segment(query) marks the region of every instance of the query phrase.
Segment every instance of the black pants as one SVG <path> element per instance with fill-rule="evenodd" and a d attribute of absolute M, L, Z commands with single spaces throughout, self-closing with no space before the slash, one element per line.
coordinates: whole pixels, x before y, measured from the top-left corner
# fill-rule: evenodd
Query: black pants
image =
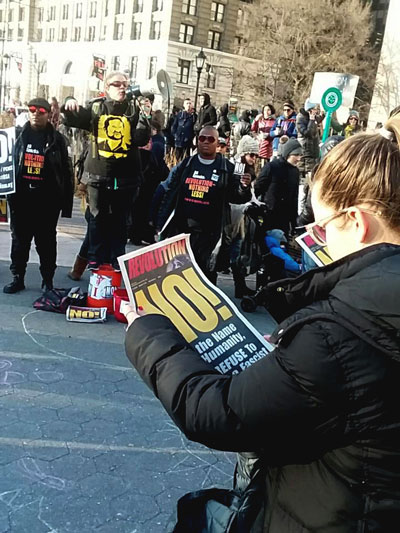
<path fill-rule="evenodd" d="M 40 270 L 42 277 L 45 281 L 52 281 L 56 267 L 57 244 L 56 237 L 56 228 L 61 208 L 54 200 L 44 196 L 42 192 L 39 190 L 15 195 L 10 204 L 10 225 L 12 234 L 11 257 L 11 264 L 10 269 L 13 275 L 25 276 L 32 239 L 34 239 L 37 252 L 40 259 Z"/>
<path fill-rule="evenodd" d="M 119 189 L 115 190 L 100 186 L 101 187 L 95 187 L 89 184 L 87 189 L 89 200 L 90 218 L 88 226 L 89 245 L 88 254 L 88 260 L 102 263 L 108 260 L 114 262 L 118 256 L 124 255 L 127 237 L 127 214 L 132 203 L 132 199 L 135 193 L 133 189 Z"/>
<path fill-rule="evenodd" d="M 216 283 L 217 276 L 216 272 L 211 271 L 209 265 L 211 255 L 219 239 L 219 234 L 199 227 L 189 225 L 190 241 L 191 247 L 197 263 L 206 276 L 211 282 Z"/>
<path fill-rule="evenodd" d="M 177 161 L 183 160 L 185 158 L 190 156 L 190 146 L 186 147 L 176 147 L 175 149 L 175 153 Z"/>

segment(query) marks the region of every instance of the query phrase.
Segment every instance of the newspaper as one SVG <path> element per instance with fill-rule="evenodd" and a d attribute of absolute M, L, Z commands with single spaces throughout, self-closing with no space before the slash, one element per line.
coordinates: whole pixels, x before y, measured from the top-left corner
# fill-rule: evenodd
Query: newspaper
<path fill-rule="evenodd" d="M 136 308 L 141 306 L 146 314 L 160 314 L 168 317 L 186 340 L 202 359 L 213 366 L 221 374 L 237 374 L 252 364 L 266 356 L 273 348 L 239 311 L 223 292 L 208 280 L 196 263 L 189 242 L 189 235 L 181 234 L 171 238 L 124 255 L 118 258 L 124 282 L 132 305 Z"/>
<path fill-rule="evenodd" d="M 324 246 L 318 244 L 314 240 L 307 232 L 304 233 L 295 239 L 304 251 L 313 259 L 317 266 L 321 267 L 329 264 L 333 261 L 329 254 L 328 250 L 326 245 Z"/>
<path fill-rule="evenodd" d="M 13 152 L 15 141 L 15 127 L 10 127 L 12 128 L 0 129 L 0 195 L 6 195 L 15 193 L 16 189 L 15 180 L 15 172 L 13 158 Z"/>

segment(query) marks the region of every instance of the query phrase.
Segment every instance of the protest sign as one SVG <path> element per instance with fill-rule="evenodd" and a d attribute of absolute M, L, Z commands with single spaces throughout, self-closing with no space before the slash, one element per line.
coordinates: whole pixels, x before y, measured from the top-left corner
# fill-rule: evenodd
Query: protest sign
<path fill-rule="evenodd" d="M 7 206 L 7 202 L 5 198 L 0 198 L 0 223 L 7 224 L 8 222 Z"/>
<path fill-rule="evenodd" d="M 320 103 L 326 90 L 333 87 L 339 89 L 342 95 L 342 105 L 350 109 L 353 105 L 359 79 L 359 76 L 349 74 L 328 72 L 315 72 L 310 97 L 310 102 Z"/>
<path fill-rule="evenodd" d="M 121 270 L 130 301 L 135 308 L 142 306 L 146 314 L 161 314 L 167 316 L 186 340 L 204 361 L 211 364 L 218 372 L 225 374 L 236 374 L 265 356 L 271 351 L 272 347 L 245 318 L 221 290 L 210 282 L 196 264 L 189 242 L 189 235 L 182 234 L 124 255 L 118 258 Z"/>
<path fill-rule="evenodd" d="M 102 81 L 104 81 L 105 67 L 105 57 L 103 56 L 97 55 L 93 55 L 93 65 L 92 76 L 93 76 Z"/>
<path fill-rule="evenodd" d="M 15 172 L 13 160 L 13 155 L 15 140 L 15 127 L 10 127 L 12 128 L 0 129 L 0 195 L 6 195 L 15 193 Z"/>
<path fill-rule="evenodd" d="M 304 251 L 310 256 L 319 267 L 325 266 L 333 261 L 328 252 L 327 246 L 323 246 L 316 243 L 312 237 L 306 232 L 305 233 L 296 238 L 296 240 Z"/>

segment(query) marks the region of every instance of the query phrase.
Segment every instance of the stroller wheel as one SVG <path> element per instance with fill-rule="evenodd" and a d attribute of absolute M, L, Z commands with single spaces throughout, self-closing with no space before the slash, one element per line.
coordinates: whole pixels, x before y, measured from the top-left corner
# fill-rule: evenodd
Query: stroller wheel
<path fill-rule="evenodd" d="M 241 301 L 241 309 L 245 312 L 246 312 L 250 313 L 255 311 L 257 307 L 257 303 L 254 297 L 249 296 L 245 296 Z"/>

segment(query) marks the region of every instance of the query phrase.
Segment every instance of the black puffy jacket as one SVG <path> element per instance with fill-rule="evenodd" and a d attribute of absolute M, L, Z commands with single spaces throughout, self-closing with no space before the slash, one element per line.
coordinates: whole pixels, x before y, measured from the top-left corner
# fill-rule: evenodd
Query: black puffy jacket
<path fill-rule="evenodd" d="M 129 358 L 175 422 L 189 438 L 213 448 L 234 451 L 258 451 L 268 466 L 264 514 L 253 532 L 286 533 L 393 533 L 399 531 L 400 515 L 400 308 L 400 246 L 382 244 L 369 247 L 323 268 L 311 271 L 297 279 L 275 284 L 272 289 L 285 303 L 285 310 L 296 312 L 278 327 L 275 339 L 278 346 L 271 354 L 236 376 L 221 375 L 214 371 L 193 351 L 165 317 L 152 315 L 138 319 L 129 329 L 126 338 L 126 350 Z"/>

